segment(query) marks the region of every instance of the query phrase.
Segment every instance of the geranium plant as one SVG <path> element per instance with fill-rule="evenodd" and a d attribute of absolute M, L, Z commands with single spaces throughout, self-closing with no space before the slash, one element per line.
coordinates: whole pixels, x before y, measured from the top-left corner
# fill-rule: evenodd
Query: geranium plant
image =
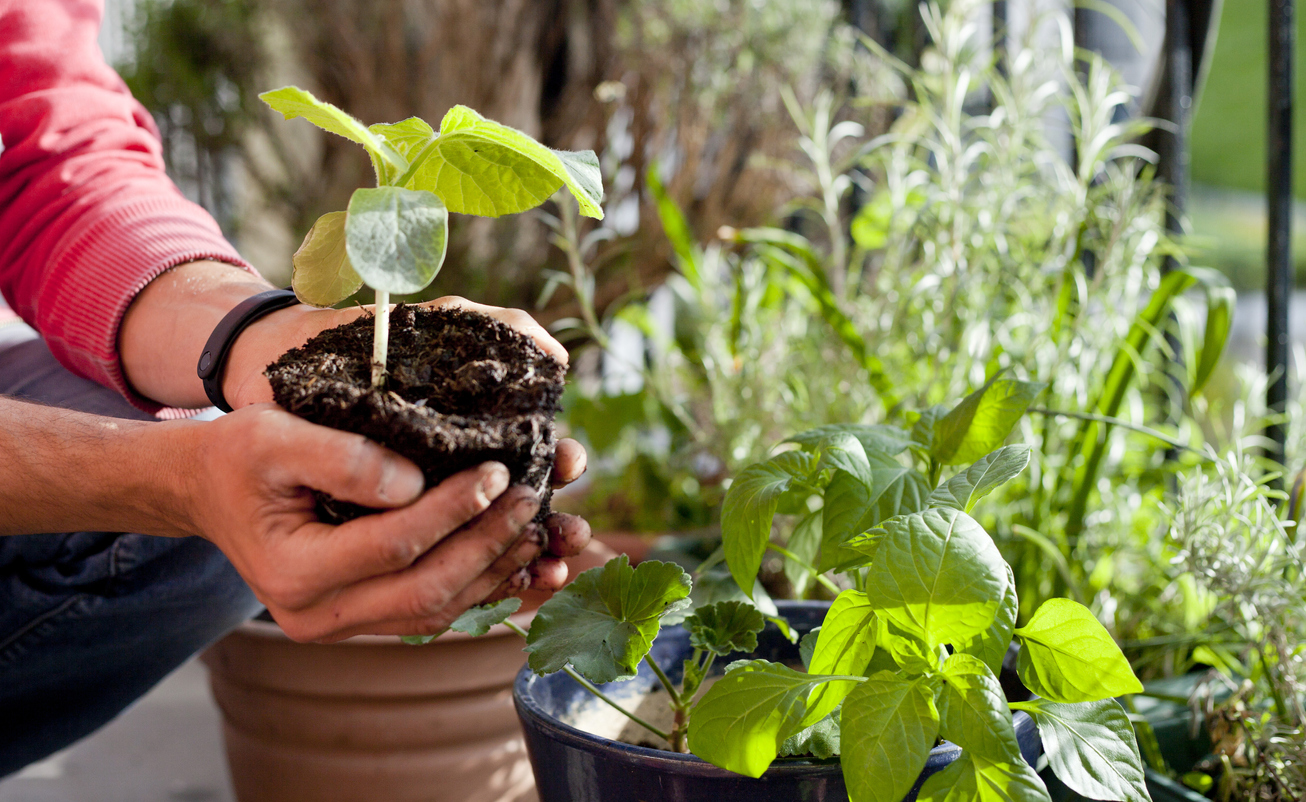
<path fill-rule="evenodd" d="M 563 670 L 620 710 L 595 684 L 633 678 L 642 659 L 664 685 L 675 713 L 673 730 L 665 733 L 623 710 L 677 751 L 688 751 L 724 769 L 759 778 L 778 756 L 808 754 L 824 758 L 840 755 L 849 796 L 855 802 L 899 802 L 911 789 L 940 738 L 959 744 L 963 756 L 925 782 L 921 800 L 1048 800 L 1047 789 L 1019 752 L 1011 710 L 1025 710 L 1036 720 L 1052 769 L 1067 786 L 1088 798 L 1131 801 L 1148 799 L 1137 743 L 1126 713 L 1113 697 L 1143 690 L 1118 647 L 1088 609 L 1064 598 L 1046 601 L 1023 627 L 1016 627 L 1018 603 L 1012 572 L 981 525 L 968 514 L 979 500 L 1023 470 L 1031 457 L 1026 445 L 1002 445 L 1043 385 L 998 377 L 950 408 L 938 406 L 917 415 L 910 430 L 884 425 L 830 425 L 791 438 L 794 447 L 741 471 L 729 489 L 722 514 L 725 559 L 744 596 L 751 596 L 762 557 L 769 548 L 834 587 L 843 586 L 820 627 L 804 636 L 800 649 L 806 671 L 763 660 L 738 660 L 695 701 L 718 656 L 754 650 L 765 616 L 744 600 L 723 600 L 700 606 L 686 617 L 692 578 L 673 563 L 647 562 L 631 567 L 623 556 L 585 574 L 541 607 L 528 633 L 510 622 L 527 639 L 530 667 L 540 675 Z M 677 685 L 648 653 L 662 623 L 683 618 L 694 650 Z M 1017 671 L 1033 698 L 1008 704 L 996 677 L 1013 639 L 1020 645 Z M 455 627 L 477 633 L 517 608 L 513 602 L 468 613 Z M 772 543 L 773 518 L 779 513 L 803 515 L 786 547 Z M 944 479 L 948 466 L 964 466 Z"/>
<path fill-rule="evenodd" d="M 324 214 L 314 224 L 293 259 L 292 287 L 302 302 L 326 308 L 341 302 L 366 285 L 376 292 L 372 385 L 376 389 L 384 384 L 387 348 L 390 295 L 418 293 L 433 281 L 445 260 L 449 212 L 492 217 L 534 209 L 564 186 L 576 197 L 582 215 L 602 219 L 602 188 L 599 164 L 593 151 L 572 152 L 549 149 L 524 133 L 487 119 L 465 106 L 455 106 L 444 115 L 438 131 L 419 117 L 368 126 L 338 108 L 292 85 L 264 93 L 259 98 L 288 119 L 301 117 L 320 128 L 364 146 L 371 159 L 378 186 L 355 190 L 346 210 Z"/>

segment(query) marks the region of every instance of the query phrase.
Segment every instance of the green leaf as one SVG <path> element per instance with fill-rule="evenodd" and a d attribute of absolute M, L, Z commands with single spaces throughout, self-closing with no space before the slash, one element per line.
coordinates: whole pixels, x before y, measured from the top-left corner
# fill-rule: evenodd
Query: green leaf
<path fill-rule="evenodd" d="M 868 600 L 882 614 L 907 631 L 920 634 L 931 647 L 966 642 L 992 625 L 1009 583 L 1007 566 L 988 534 L 971 518 L 959 510 L 936 508 L 889 520 L 882 526 L 886 534 L 879 542 L 866 582 Z"/>
<path fill-rule="evenodd" d="M 918 796 L 918 802 L 1050 802 L 1050 798 L 1042 781 L 1030 766 L 1022 760 L 1011 762 L 994 763 L 964 751 L 961 757 L 941 771 L 929 777 L 923 785 Z"/>
<path fill-rule="evenodd" d="M 403 171 L 407 166 L 406 160 L 387 144 L 369 130 L 358 120 L 332 104 L 320 100 L 308 92 L 292 85 L 260 94 L 259 98 L 275 111 L 282 113 L 286 121 L 300 116 L 318 127 L 362 145 L 372 154 L 387 162 L 394 170 Z"/>
<path fill-rule="evenodd" d="M 808 671 L 813 674 L 862 675 L 876 649 L 877 619 L 864 594 L 854 590 L 848 590 L 839 594 L 827 612 L 821 626 Z M 814 724 L 817 720 L 809 718 L 801 724 L 805 727 Z M 828 686 L 817 691 L 818 696 L 831 690 Z M 814 696 L 813 707 L 824 707 Z"/>
<path fill-rule="evenodd" d="M 789 537 L 787 544 L 788 550 L 802 561 L 810 565 L 816 565 L 823 535 L 821 511 L 817 511 L 808 515 L 801 520 Z M 783 565 L 784 572 L 793 587 L 793 596 L 801 599 L 815 577 L 807 568 L 793 560 L 785 559 Z"/>
<path fill-rule="evenodd" d="M 682 623 L 690 634 L 690 643 L 694 648 L 709 651 L 719 656 L 724 656 L 734 652 L 751 651 L 757 648 L 757 633 L 763 629 L 766 622 L 762 613 L 753 605 L 745 601 L 723 601 L 699 608 Z"/>
<path fill-rule="evenodd" d="M 1110 699 L 1078 704 L 1062 704 L 1043 699 L 1035 699 L 1021 704 L 1020 708 L 1031 714 L 1038 726 L 1050 767 L 1059 779 L 1074 792 L 1091 799 L 1118 800 L 1122 802 L 1151 802 L 1146 788 L 1143 765 L 1133 729 L 1126 712 L 1116 701 Z"/>
<path fill-rule="evenodd" d="M 914 784 L 924 766 L 938 733 L 939 721 L 933 690 L 925 679 L 905 680 L 889 670 L 874 674 L 852 691 L 844 700 L 840 724 L 842 761 L 845 767 L 844 776 L 851 802 L 900 802 Z"/>
<path fill-rule="evenodd" d="M 819 456 L 818 470 L 831 469 L 844 471 L 853 475 L 865 484 L 871 481 L 869 461 L 865 449 L 859 440 L 848 432 L 836 432 L 814 444 L 809 444 L 806 450 Z"/>
<path fill-rule="evenodd" d="M 897 427 L 880 424 L 830 424 L 811 429 L 789 438 L 786 442 L 793 442 L 805 448 L 819 443 L 834 435 L 844 433 L 852 435 L 861 443 L 866 453 L 878 452 L 892 457 L 905 450 L 911 443 L 911 434 Z"/>
<path fill-rule="evenodd" d="M 439 134 L 425 160 L 405 186 L 435 192 L 452 212 L 492 217 L 524 211 L 538 206 L 564 186 L 574 195 L 584 216 L 603 218 L 601 174 L 597 158 L 591 150 L 577 153 L 551 150 L 520 131 L 485 118 L 465 106 L 455 106 L 442 118 Z"/>
<path fill-rule="evenodd" d="M 317 219 L 292 259 L 292 287 L 300 302 L 323 308 L 331 307 L 347 298 L 361 288 L 363 280 L 352 267 L 348 257 L 345 239 L 346 212 L 330 212 Z"/>
<path fill-rule="evenodd" d="M 1006 698 L 996 677 L 980 659 L 967 654 L 952 654 L 944 664 L 942 670 L 944 684 L 938 699 L 940 722 L 940 736 L 977 755 L 994 762 L 1016 762 L 1022 759 Z"/>
<path fill-rule="evenodd" d="M 705 678 L 705 666 L 690 657 L 683 661 L 682 698 L 687 700 L 693 698 Z"/>
<path fill-rule="evenodd" d="M 357 274 L 373 289 L 399 294 L 415 293 L 427 287 L 438 273 L 444 261 L 447 239 L 448 213 L 438 197 L 428 192 L 384 186 L 355 190 L 351 198 L 345 225 L 348 258 Z"/>
<path fill-rule="evenodd" d="M 840 733 L 839 724 L 841 713 L 841 706 L 813 725 L 799 731 L 785 740 L 779 750 L 779 756 L 799 756 L 810 755 L 819 759 L 828 759 L 840 755 Z"/>
<path fill-rule="evenodd" d="M 876 250 L 884 247 L 887 241 L 893 215 L 892 194 L 886 190 L 881 190 L 867 203 L 863 205 L 851 223 L 850 233 L 855 243 L 861 248 L 868 250 Z"/>
<path fill-rule="evenodd" d="M 694 609 L 721 601 L 738 600 L 754 605 L 766 616 L 778 616 L 778 610 L 774 602 L 761 584 L 760 580 L 755 582 L 751 599 L 742 591 L 729 573 L 722 568 L 721 570 L 709 570 L 695 578 L 690 597 L 691 604 L 687 607 L 669 611 L 663 618 L 663 625 L 672 625 L 682 623 Z"/>
<path fill-rule="evenodd" d="M 932 648 L 919 637 L 903 630 L 883 617 L 878 621 L 877 650 L 866 673 L 874 673 L 873 669 L 889 670 L 889 665 L 882 664 L 881 655 L 887 656 L 888 662 L 897 668 L 912 674 L 934 673 L 940 669 L 939 649 Z"/>
<path fill-rule="evenodd" d="M 516 597 L 510 597 L 488 605 L 473 607 L 467 610 L 452 623 L 449 628 L 453 630 L 463 632 L 476 637 L 485 635 L 493 626 L 503 622 L 521 608 L 522 600 Z"/>
<path fill-rule="evenodd" d="M 727 565 L 740 588 L 751 594 L 771 532 L 771 525 L 781 497 L 796 481 L 804 481 L 811 475 L 817 463 L 816 456 L 800 451 L 787 451 L 764 462 L 752 464 L 734 478 L 724 500 L 721 517 L 722 535 Z"/>
<path fill-rule="evenodd" d="M 935 428 L 938 422 L 949 413 L 947 408 L 942 405 L 936 405 L 919 413 L 917 419 L 914 423 L 911 432 L 911 439 L 917 450 L 927 455 L 932 451 L 935 438 Z"/>
<path fill-rule="evenodd" d="M 1207 290 L 1207 314 L 1202 346 L 1194 371 L 1190 393 L 1194 397 L 1202 391 L 1218 364 L 1226 346 L 1231 328 L 1234 310 L 1237 298 L 1235 290 L 1226 283 L 1225 286 L 1209 286 Z"/>
<path fill-rule="evenodd" d="M 634 678 L 639 663 L 647 653 L 659 630 L 661 617 L 689 595 L 691 583 L 688 575 L 675 563 L 645 561 L 632 569 L 626 555 L 620 555 L 601 567 L 585 571 L 539 608 L 527 639 L 530 666 L 539 676 L 556 672 L 569 663 L 590 682 L 601 683 Z"/>
<path fill-rule="evenodd" d="M 379 123 L 368 126 L 368 130 L 381 139 L 409 162 L 407 169 L 401 172 L 392 165 L 374 157 L 373 161 L 378 177 L 378 183 L 382 185 L 394 185 L 402 176 L 414 171 L 415 167 L 413 160 L 425 158 L 424 149 L 435 139 L 436 134 L 429 124 L 416 116 L 396 123 Z"/>
<path fill-rule="evenodd" d="M 947 506 L 969 513 L 977 502 L 996 488 L 1018 475 L 1029 464 L 1031 449 L 1026 445 L 1010 445 L 1001 448 L 985 456 L 935 489 L 929 500 L 930 506 Z"/>
<path fill-rule="evenodd" d="M 1018 614 L 1018 600 L 1014 575 L 1011 567 L 1007 564 L 1008 587 L 1001 600 L 993 623 L 983 632 L 958 647 L 957 651 L 979 657 L 995 675 L 1000 672 L 1003 661 L 1010 646 Z"/>
<path fill-rule="evenodd" d="M 802 636 L 799 643 L 799 654 L 805 670 L 810 671 L 811 660 L 814 654 L 816 645 L 818 641 L 821 627 L 817 626 Z"/>
<path fill-rule="evenodd" d="M 818 718 L 824 718 L 857 682 L 803 673 L 779 664 L 756 659 L 733 667 L 705 693 L 691 712 L 688 734 L 690 748 L 695 755 L 724 769 L 755 778 L 761 776 L 776 756 L 784 741 L 799 731 L 802 720 L 817 708 L 809 708 L 808 700 L 814 690 L 827 683 L 839 688 L 823 696 L 836 699 Z"/>
<path fill-rule="evenodd" d="M 936 422 L 930 453 L 935 460 L 945 465 L 975 462 L 1002 445 L 1037 394 L 1045 388 L 1046 384 L 995 378 L 965 398 L 954 409 Z"/>
<path fill-rule="evenodd" d="M 1086 607 L 1068 599 L 1050 599 L 1040 606 L 1026 626 L 1014 631 L 1022 643 L 1018 664 L 1018 671 L 1022 681 L 1035 694 L 1053 701 L 1068 703 L 1097 701 L 1125 694 L 1140 693 L 1143 689 L 1120 650 L 1105 629 Z"/>
<path fill-rule="evenodd" d="M 864 561 L 864 554 L 848 547 L 848 543 L 856 536 L 890 518 L 924 509 L 930 488 L 927 480 L 919 472 L 904 466 L 891 456 L 875 452 L 867 454 L 869 466 L 869 483 L 848 472 L 837 472 L 824 491 L 822 552 L 818 569 L 823 571 L 842 568 Z"/>

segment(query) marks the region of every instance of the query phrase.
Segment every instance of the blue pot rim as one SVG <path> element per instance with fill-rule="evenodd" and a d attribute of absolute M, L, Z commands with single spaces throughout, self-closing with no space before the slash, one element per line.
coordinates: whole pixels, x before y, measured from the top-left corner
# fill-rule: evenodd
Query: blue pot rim
<path fill-rule="evenodd" d="M 584 751 L 648 768 L 654 765 L 669 773 L 698 777 L 730 778 L 742 776 L 711 764 L 692 754 L 686 754 L 628 744 L 589 733 L 568 724 L 548 713 L 537 703 L 531 691 L 532 684 L 540 678 L 526 665 L 519 671 L 513 686 L 513 699 L 519 716 L 548 735 L 551 739 Z M 777 757 L 760 779 L 801 775 L 841 775 L 842 765 L 838 757 L 827 760 L 791 757 Z M 948 740 L 931 749 L 927 763 L 950 762 L 960 755 L 961 748 Z M 1034 723 L 1025 711 L 1016 711 L 1013 716 L 1013 728 L 1018 731 Z M 812 601 L 790 602 L 781 606 L 791 609 L 798 606 L 828 608 L 829 602 Z"/>

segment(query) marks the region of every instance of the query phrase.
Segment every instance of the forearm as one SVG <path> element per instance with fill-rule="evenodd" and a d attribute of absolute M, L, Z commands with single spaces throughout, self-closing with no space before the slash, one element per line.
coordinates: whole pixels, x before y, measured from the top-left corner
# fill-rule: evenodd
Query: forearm
<path fill-rule="evenodd" d="M 203 425 L 189 422 L 151 423 L 102 417 L 0 397 L 0 535 L 29 534 L 74 531 L 129 531 L 176 537 L 190 534 L 181 511 L 190 492 L 183 486 L 193 458 L 187 456 L 187 430 Z"/>

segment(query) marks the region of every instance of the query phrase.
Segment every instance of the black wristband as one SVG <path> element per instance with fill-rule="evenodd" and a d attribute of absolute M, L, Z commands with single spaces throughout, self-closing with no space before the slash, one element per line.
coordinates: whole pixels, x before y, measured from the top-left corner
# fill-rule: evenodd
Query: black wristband
<path fill-rule="evenodd" d="M 210 336 L 199 359 L 197 371 L 208 397 L 213 404 L 224 412 L 231 412 L 232 408 L 226 400 L 222 388 L 222 381 L 226 359 L 237 336 L 247 327 L 261 317 L 294 304 L 298 302 L 295 293 L 289 290 L 276 289 L 260 293 L 244 300 L 229 312 L 216 327 Z"/>

